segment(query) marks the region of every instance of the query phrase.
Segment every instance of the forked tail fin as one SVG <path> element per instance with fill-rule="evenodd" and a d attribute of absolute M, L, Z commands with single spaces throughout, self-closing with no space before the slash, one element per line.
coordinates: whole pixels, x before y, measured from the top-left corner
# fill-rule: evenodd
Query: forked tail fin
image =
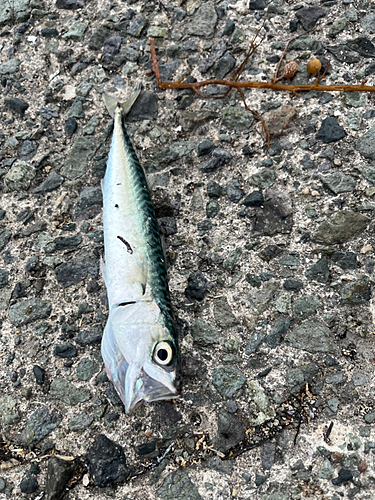
<path fill-rule="evenodd" d="M 103 99 L 108 112 L 113 118 L 116 107 L 119 106 L 122 108 L 122 112 L 125 117 L 128 114 L 138 97 L 142 89 L 142 84 L 138 83 L 134 88 L 128 99 L 122 103 L 118 103 L 117 99 L 107 94 L 103 94 Z"/>

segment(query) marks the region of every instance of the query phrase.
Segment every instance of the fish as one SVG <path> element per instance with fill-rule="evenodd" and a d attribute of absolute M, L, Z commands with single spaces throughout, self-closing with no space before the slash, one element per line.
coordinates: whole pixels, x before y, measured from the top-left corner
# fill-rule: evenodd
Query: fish
<path fill-rule="evenodd" d="M 165 253 L 156 218 L 145 173 L 139 161 L 125 127 L 124 118 L 140 94 L 141 88 L 139 84 L 125 103 L 121 104 L 111 96 L 103 96 L 106 106 L 114 121 L 113 134 L 104 178 L 101 183 L 103 196 L 104 259 L 101 259 L 101 271 L 107 290 L 109 313 L 102 339 L 101 351 L 107 373 L 123 403 L 127 414 L 143 402 L 173 399 L 178 397 L 180 388 L 178 337 L 174 322 L 167 276 Z"/>

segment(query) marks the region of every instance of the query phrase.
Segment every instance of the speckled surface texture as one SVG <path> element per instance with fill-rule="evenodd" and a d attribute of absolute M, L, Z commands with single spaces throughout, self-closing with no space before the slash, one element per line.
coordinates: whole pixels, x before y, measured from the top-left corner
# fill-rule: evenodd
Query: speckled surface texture
<path fill-rule="evenodd" d="M 287 41 L 309 28 L 315 30 L 292 42 L 285 61 L 297 60 L 299 69 L 291 83 L 314 82 L 305 66 L 313 56 L 321 60 L 323 68 L 331 61 L 325 83 L 375 83 L 375 5 L 366 0 L 317 2 L 176 0 L 169 1 L 3 0 L 0 15 L 0 499 L 92 500 L 119 499 L 210 500 L 234 498 L 260 500 L 339 499 L 371 499 L 375 497 L 374 310 L 373 304 L 375 179 L 375 95 L 360 93 L 290 93 L 261 90 L 246 92 L 247 104 L 265 118 L 274 133 L 268 153 L 259 122 L 244 109 L 240 95 L 233 90 L 225 99 L 201 99 L 191 91 L 159 90 L 151 71 L 149 36 L 154 37 L 162 78 L 228 78 L 241 61 L 257 29 L 263 25 L 264 40 L 246 66 L 242 80 L 270 81 Z M 127 119 L 128 131 L 151 182 L 156 213 L 166 240 L 170 289 L 180 340 L 183 386 L 180 400 L 141 406 L 128 417 L 103 370 L 99 344 L 108 312 L 105 288 L 98 265 L 103 251 L 101 179 L 105 171 L 112 124 L 102 101 L 103 91 L 124 100 L 138 80 L 145 88 Z M 206 89 L 208 96 L 219 96 L 223 89 L 213 86 Z"/>

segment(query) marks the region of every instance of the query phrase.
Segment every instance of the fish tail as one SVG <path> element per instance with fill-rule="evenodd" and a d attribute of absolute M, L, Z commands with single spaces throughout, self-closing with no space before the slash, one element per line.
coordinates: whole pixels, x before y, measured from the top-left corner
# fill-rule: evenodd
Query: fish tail
<path fill-rule="evenodd" d="M 107 109 L 108 113 L 113 117 L 117 106 L 121 107 L 123 115 L 126 116 L 129 112 L 137 99 L 142 89 L 142 84 L 138 83 L 134 88 L 134 89 L 130 95 L 127 100 L 121 103 L 114 97 L 107 94 L 103 94 L 103 99 Z"/>

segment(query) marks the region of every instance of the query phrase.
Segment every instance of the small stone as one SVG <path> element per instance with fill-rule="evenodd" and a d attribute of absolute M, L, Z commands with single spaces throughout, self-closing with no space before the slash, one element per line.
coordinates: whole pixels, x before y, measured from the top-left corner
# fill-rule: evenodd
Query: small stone
<path fill-rule="evenodd" d="M 221 334 L 210 325 L 205 322 L 201 320 L 197 319 L 191 326 L 191 334 L 193 338 L 194 342 L 200 345 L 206 346 L 220 343 L 221 338 Z"/>
<path fill-rule="evenodd" d="M 253 192 L 246 196 L 242 203 L 246 206 L 249 207 L 259 207 L 263 205 L 264 201 L 263 194 L 259 191 L 253 191 Z"/>
<path fill-rule="evenodd" d="M 79 221 L 93 218 L 101 212 L 103 204 L 103 200 L 101 188 L 97 187 L 86 187 L 80 194 L 79 199 L 74 212 L 75 220 Z"/>
<path fill-rule="evenodd" d="M 323 184 L 327 187 L 335 194 L 347 192 L 351 192 L 355 189 L 356 181 L 351 177 L 346 175 L 341 172 L 337 172 L 320 177 Z"/>
<path fill-rule="evenodd" d="M 9 280 L 9 271 L 8 271 L 4 269 L 0 269 L 0 289 L 5 287 L 8 284 Z"/>
<path fill-rule="evenodd" d="M 237 319 L 233 313 L 229 304 L 226 297 L 222 297 L 214 299 L 214 314 L 215 320 L 220 327 L 225 328 L 230 328 L 238 323 Z"/>
<path fill-rule="evenodd" d="M 79 234 L 78 234 L 70 236 L 64 237 L 61 236 L 54 239 L 53 244 L 54 242 L 55 250 L 58 251 L 65 250 L 77 247 L 78 246 L 82 243 L 82 236 Z"/>
<path fill-rule="evenodd" d="M 35 298 L 18 302 L 10 307 L 8 312 L 10 321 L 14 326 L 19 327 L 30 323 L 40 319 L 44 319 L 49 317 L 52 311 L 52 304 L 48 301 L 44 301 L 40 299 Z"/>
<path fill-rule="evenodd" d="M 359 387 L 363 386 L 369 382 L 369 381 L 368 377 L 364 374 L 360 372 L 354 372 L 352 376 L 352 381 L 354 385 L 354 386 Z"/>
<path fill-rule="evenodd" d="M 188 277 L 188 285 L 184 292 L 185 295 L 188 299 L 202 301 L 204 298 L 210 287 L 210 283 L 206 278 L 201 271 L 197 271 Z"/>
<path fill-rule="evenodd" d="M 77 98 L 73 103 L 69 110 L 69 117 L 71 118 L 75 118 L 80 119 L 85 117 L 83 109 L 83 104 L 81 99 Z"/>
<path fill-rule="evenodd" d="M 371 424 L 375 422 L 375 412 L 370 412 L 372 413 L 367 413 L 364 418 L 364 419 L 367 424 Z"/>
<path fill-rule="evenodd" d="M 357 269 L 358 264 L 357 261 L 357 255 L 353 252 L 343 252 L 337 251 L 332 254 L 331 259 L 334 263 L 344 270 L 353 270 Z"/>
<path fill-rule="evenodd" d="M 95 138 L 85 137 L 78 137 L 74 143 L 66 163 L 61 170 L 61 175 L 71 180 L 74 180 L 87 173 L 87 165 L 95 153 L 97 146 Z"/>
<path fill-rule="evenodd" d="M 59 187 L 63 183 L 64 179 L 63 177 L 58 174 L 54 171 L 51 171 L 48 175 L 48 177 L 38 186 L 34 189 L 33 188 L 33 193 L 44 193 L 53 191 Z"/>
<path fill-rule="evenodd" d="M 330 479 L 333 475 L 335 470 L 333 466 L 331 464 L 329 460 L 325 459 L 323 464 L 318 473 L 318 477 L 321 479 L 326 479 L 324 480 Z"/>
<path fill-rule="evenodd" d="M 291 232 L 293 225 L 293 210 L 291 200 L 288 194 L 275 190 L 269 189 L 265 194 L 265 200 L 263 205 L 263 209 L 259 209 L 256 214 L 256 218 L 253 228 L 253 232 L 259 234 L 259 235 L 272 236 L 279 233 L 286 234 Z"/>
<path fill-rule="evenodd" d="M 214 368 L 212 375 L 212 383 L 216 389 L 224 399 L 228 399 L 232 398 L 235 393 L 243 386 L 246 380 L 242 373 L 238 369 L 234 367 L 228 366 L 221 366 L 223 367 Z"/>
<path fill-rule="evenodd" d="M 228 106 L 223 109 L 222 114 L 222 125 L 227 128 L 239 131 L 245 130 L 249 130 L 252 125 L 254 121 L 253 116 L 249 112 L 242 108 L 232 107 L 234 106 Z"/>
<path fill-rule="evenodd" d="M 197 156 L 203 156 L 209 154 L 212 150 L 213 146 L 211 141 L 208 139 L 204 139 L 198 144 L 197 151 Z"/>
<path fill-rule="evenodd" d="M 39 385 L 43 385 L 45 380 L 45 370 L 39 366 L 38 365 L 34 365 L 33 367 L 33 371 L 36 381 L 37 384 Z"/>
<path fill-rule="evenodd" d="M 274 170 L 268 168 L 264 168 L 255 174 L 252 175 L 250 180 L 251 184 L 256 186 L 262 189 L 265 189 L 270 187 L 275 183 L 276 177 Z"/>
<path fill-rule="evenodd" d="M 329 278 L 329 274 L 328 261 L 326 256 L 322 257 L 305 272 L 306 277 L 311 281 L 316 281 L 320 283 L 327 283 Z"/>
<path fill-rule="evenodd" d="M 17 59 L 12 59 L 0 64 L 0 75 L 5 75 L 12 74 L 18 71 L 21 61 Z"/>
<path fill-rule="evenodd" d="M 211 198 L 218 198 L 220 197 L 222 193 L 222 189 L 220 185 L 216 182 L 214 181 L 210 181 L 207 185 L 207 195 Z"/>
<path fill-rule="evenodd" d="M 304 320 L 316 313 L 316 311 L 321 305 L 320 301 L 316 297 L 312 295 L 307 295 L 297 299 L 294 304 L 294 308 L 293 309 L 295 318 L 299 320 Z"/>
<path fill-rule="evenodd" d="M 81 359 L 76 369 L 76 372 L 78 380 L 89 381 L 99 370 L 99 365 L 89 358 L 84 358 L 82 359 Z"/>
<path fill-rule="evenodd" d="M 223 268 L 228 271 L 232 272 L 237 264 L 242 254 L 242 249 L 240 248 L 235 248 L 234 250 L 230 252 L 230 253 L 226 259 L 223 263 Z"/>
<path fill-rule="evenodd" d="M 364 30 L 371 34 L 374 34 L 375 32 L 375 15 L 374 13 L 370 13 L 363 18 L 361 22 L 361 25 Z"/>
<path fill-rule="evenodd" d="M 340 140 L 347 135 L 345 131 L 337 122 L 333 117 L 326 117 L 322 122 L 321 127 L 316 135 L 316 139 L 320 140 L 325 143 L 329 143 L 336 142 Z"/>
<path fill-rule="evenodd" d="M 68 423 L 68 427 L 71 432 L 77 432 L 82 431 L 88 428 L 92 423 L 94 419 L 92 416 L 84 413 L 83 414 L 79 414 L 70 419 Z"/>
<path fill-rule="evenodd" d="M 210 38 L 213 36 L 215 28 L 217 21 L 217 15 L 215 7 L 214 2 L 210 1 L 206 1 L 196 10 L 192 17 L 191 21 L 187 27 L 187 34 L 190 35 L 206 38 Z"/>
<path fill-rule="evenodd" d="M 142 16 L 138 16 L 132 19 L 127 31 L 131 35 L 137 38 L 141 37 L 142 30 L 146 27 L 147 23 L 147 19 Z"/>
<path fill-rule="evenodd" d="M 206 214 L 207 218 L 212 218 L 214 217 L 220 212 L 221 208 L 220 204 L 215 200 L 213 199 L 209 201 L 206 206 Z"/>
<path fill-rule="evenodd" d="M 199 493 L 197 485 L 190 478 L 186 469 L 179 469 L 171 473 L 170 472 L 156 491 L 156 495 L 163 500 L 203 500 L 202 496 Z"/>
<path fill-rule="evenodd" d="M 296 12 L 296 16 L 303 27 L 307 31 L 313 29 L 316 24 L 318 20 L 326 16 L 326 11 L 319 7 L 315 6 L 313 7 L 308 7 L 300 9 Z"/>
<path fill-rule="evenodd" d="M 83 0 L 56 0 L 56 9 L 75 10 L 80 9 L 85 7 Z"/>
<path fill-rule="evenodd" d="M 11 167 L 4 177 L 5 184 L 9 189 L 17 191 L 26 191 L 29 187 L 31 183 L 31 180 L 35 177 L 36 173 L 35 168 L 31 165 L 25 162 L 21 161 L 16 161 Z"/>
<path fill-rule="evenodd" d="M 68 32 L 63 35 L 62 39 L 68 40 L 79 41 L 83 40 L 85 32 L 88 26 L 84 23 L 79 21 L 75 21 L 69 28 Z"/>
<path fill-rule="evenodd" d="M 71 138 L 74 133 L 77 129 L 78 125 L 76 120 L 72 117 L 71 117 L 67 119 L 64 124 L 64 129 L 67 136 L 67 137 Z"/>
<path fill-rule="evenodd" d="M 248 300 L 249 300 L 252 306 L 258 314 L 262 314 L 267 308 L 270 303 L 274 297 L 275 293 L 279 286 L 279 284 L 275 279 L 271 279 L 264 284 L 262 290 L 258 291 L 255 293 L 248 296 Z"/>
<path fill-rule="evenodd" d="M 327 326 L 323 324 L 320 320 L 315 317 L 308 319 L 287 334 L 284 340 L 285 343 L 296 349 L 304 350 L 313 354 L 319 352 L 332 354 L 332 353 L 336 352 L 336 346 L 331 336 L 331 333 Z"/>
<path fill-rule="evenodd" d="M 41 407 L 36 410 L 29 418 L 26 425 L 21 434 L 20 439 L 21 444 L 28 447 L 39 442 L 60 424 L 62 419 L 60 415 L 52 410 L 51 413 L 47 407 Z"/>
<path fill-rule="evenodd" d="M 23 119 L 25 111 L 29 108 L 29 104 L 25 101 L 23 99 L 17 98 L 5 98 L 4 101 L 5 106 L 9 109 L 17 114 Z"/>
<path fill-rule="evenodd" d="M 263 388 L 259 382 L 255 380 L 248 381 L 248 398 L 249 404 L 248 408 L 249 420 L 249 424 L 254 427 L 260 425 L 264 424 L 266 422 L 275 418 L 275 411 L 268 398 Z"/>
<path fill-rule="evenodd" d="M 50 396 L 57 399 L 62 401 L 70 406 L 74 406 L 78 404 L 89 400 L 92 396 L 91 392 L 85 388 L 77 388 L 71 383 L 63 379 L 53 379 L 50 386 Z"/>
<path fill-rule="evenodd" d="M 266 342 L 269 347 L 273 349 L 277 347 L 279 344 L 283 335 L 286 333 L 290 326 L 290 319 L 288 318 L 282 318 L 276 322 L 271 329 L 270 333 L 267 337 Z"/>
<path fill-rule="evenodd" d="M 271 136 L 280 136 L 288 126 L 291 121 L 296 115 L 298 111 L 293 107 L 288 105 L 284 105 L 271 111 L 265 116 L 265 120 Z"/>
<path fill-rule="evenodd" d="M 20 489 L 22 493 L 27 494 L 31 494 L 35 492 L 38 488 L 38 483 L 37 479 L 33 476 L 25 475 L 27 476 L 24 476 L 20 483 Z"/>
<path fill-rule="evenodd" d="M 266 262 L 268 262 L 282 253 L 282 249 L 279 246 L 275 245 L 268 245 L 258 254 L 260 258 Z"/>
<path fill-rule="evenodd" d="M 59 500 L 63 495 L 66 492 L 67 486 L 74 472 L 76 466 L 76 462 L 61 459 L 54 456 L 52 456 L 48 459 L 48 463 L 46 479 L 44 500 Z"/>
<path fill-rule="evenodd" d="M 329 30 L 329 35 L 334 37 L 335 36 L 336 36 L 347 28 L 349 21 L 345 16 L 343 16 L 335 21 L 332 25 Z"/>
<path fill-rule="evenodd" d="M 228 199 L 234 203 L 238 203 L 244 195 L 245 194 L 242 186 L 238 179 L 234 178 L 229 181 L 226 185 L 226 192 Z"/>
<path fill-rule="evenodd" d="M 343 468 L 339 470 L 338 477 L 331 480 L 332 484 L 337 485 L 350 481 L 353 479 L 353 475 L 351 471 L 346 469 L 343 469 Z"/>
<path fill-rule="evenodd" d="M 330 398 L 327 402 L 327 406 L 335 415 L 338 411 L 338 408 L 340 403 L 339 399 L 336 397 L 332 397 L 334 398 Z"/>
<path fill-rule="evenodd" d="M 53 350 L 53 354 L 61 358 L 69 358 L 76 357 L 77 355 L 77 351 L 76 347 L 72 344 L 71 343 L 67 343 L 65 344 L 61 344 L 55 345 Z"/>
<path fill-rule="evenodd" d="M 373 160 L 375 160 L 375 128 L 370 128 L 364 135 L 357 139 L 355 143 L 355 147 L 360 154 L 366 158 Z"/>
<path fill-rule="evenodd" d="M 366 228 L 369 222 L 369 219 L 359 213 L 348 210 L 337 212 L 330 220 L 330 222 L 326 221 L 321 224 L 318 229 L 312 236 L 312 240 L 318 243 L 333 245 L 331 244 L 340 244 L 350 240 L 351 239 Z"/>
<path fill-rule="evenodd" d="M 0 396 L 0 422 L 3 428 L 17 423 L 20 421 L 20 415 L 16 407 L 16 401 L 9 396 Z"/>
<path fill-rule="evenodd" d="M 226 75 L 232 71 L 235 65 L 235 59 L 231 53 L 227 52 L 217 61 L 214 67 L 214 73 L 216 78 L 220 80 L 225 78 Z"/>
<path fill-rule="evenodd" d="M 85 457 L 89 472 L 96 486 L 102 488 L 114 483 L 120 483 L 127 479 L 130 473 L 130 469 L 126 465 L 126 461 L 124 452 L 121 446 L 112 441 L 103 434 L 99 434 L 96 438 L 95 442 L 89 449 Z"/>
<path fill-rule="evenodd" d="M 360 304 L 365 303 L 371 299 L 371 287 L 369 278 L 366 276 L 362 276 L 359 280 L 346 284 L 343 288 L 341 292 L 341 296 L 344 302 L 352 304 Z"/>
<path fill-rule="evenodd" d="M 233 414 L 222 411 L 218 414 L 217 426 L 218 432 L 214 442 L 214 447 L 220 451 L 225 453 L 235 446 L 241 441 L 245 438 L 245 431 L 242 425 Z"/>

